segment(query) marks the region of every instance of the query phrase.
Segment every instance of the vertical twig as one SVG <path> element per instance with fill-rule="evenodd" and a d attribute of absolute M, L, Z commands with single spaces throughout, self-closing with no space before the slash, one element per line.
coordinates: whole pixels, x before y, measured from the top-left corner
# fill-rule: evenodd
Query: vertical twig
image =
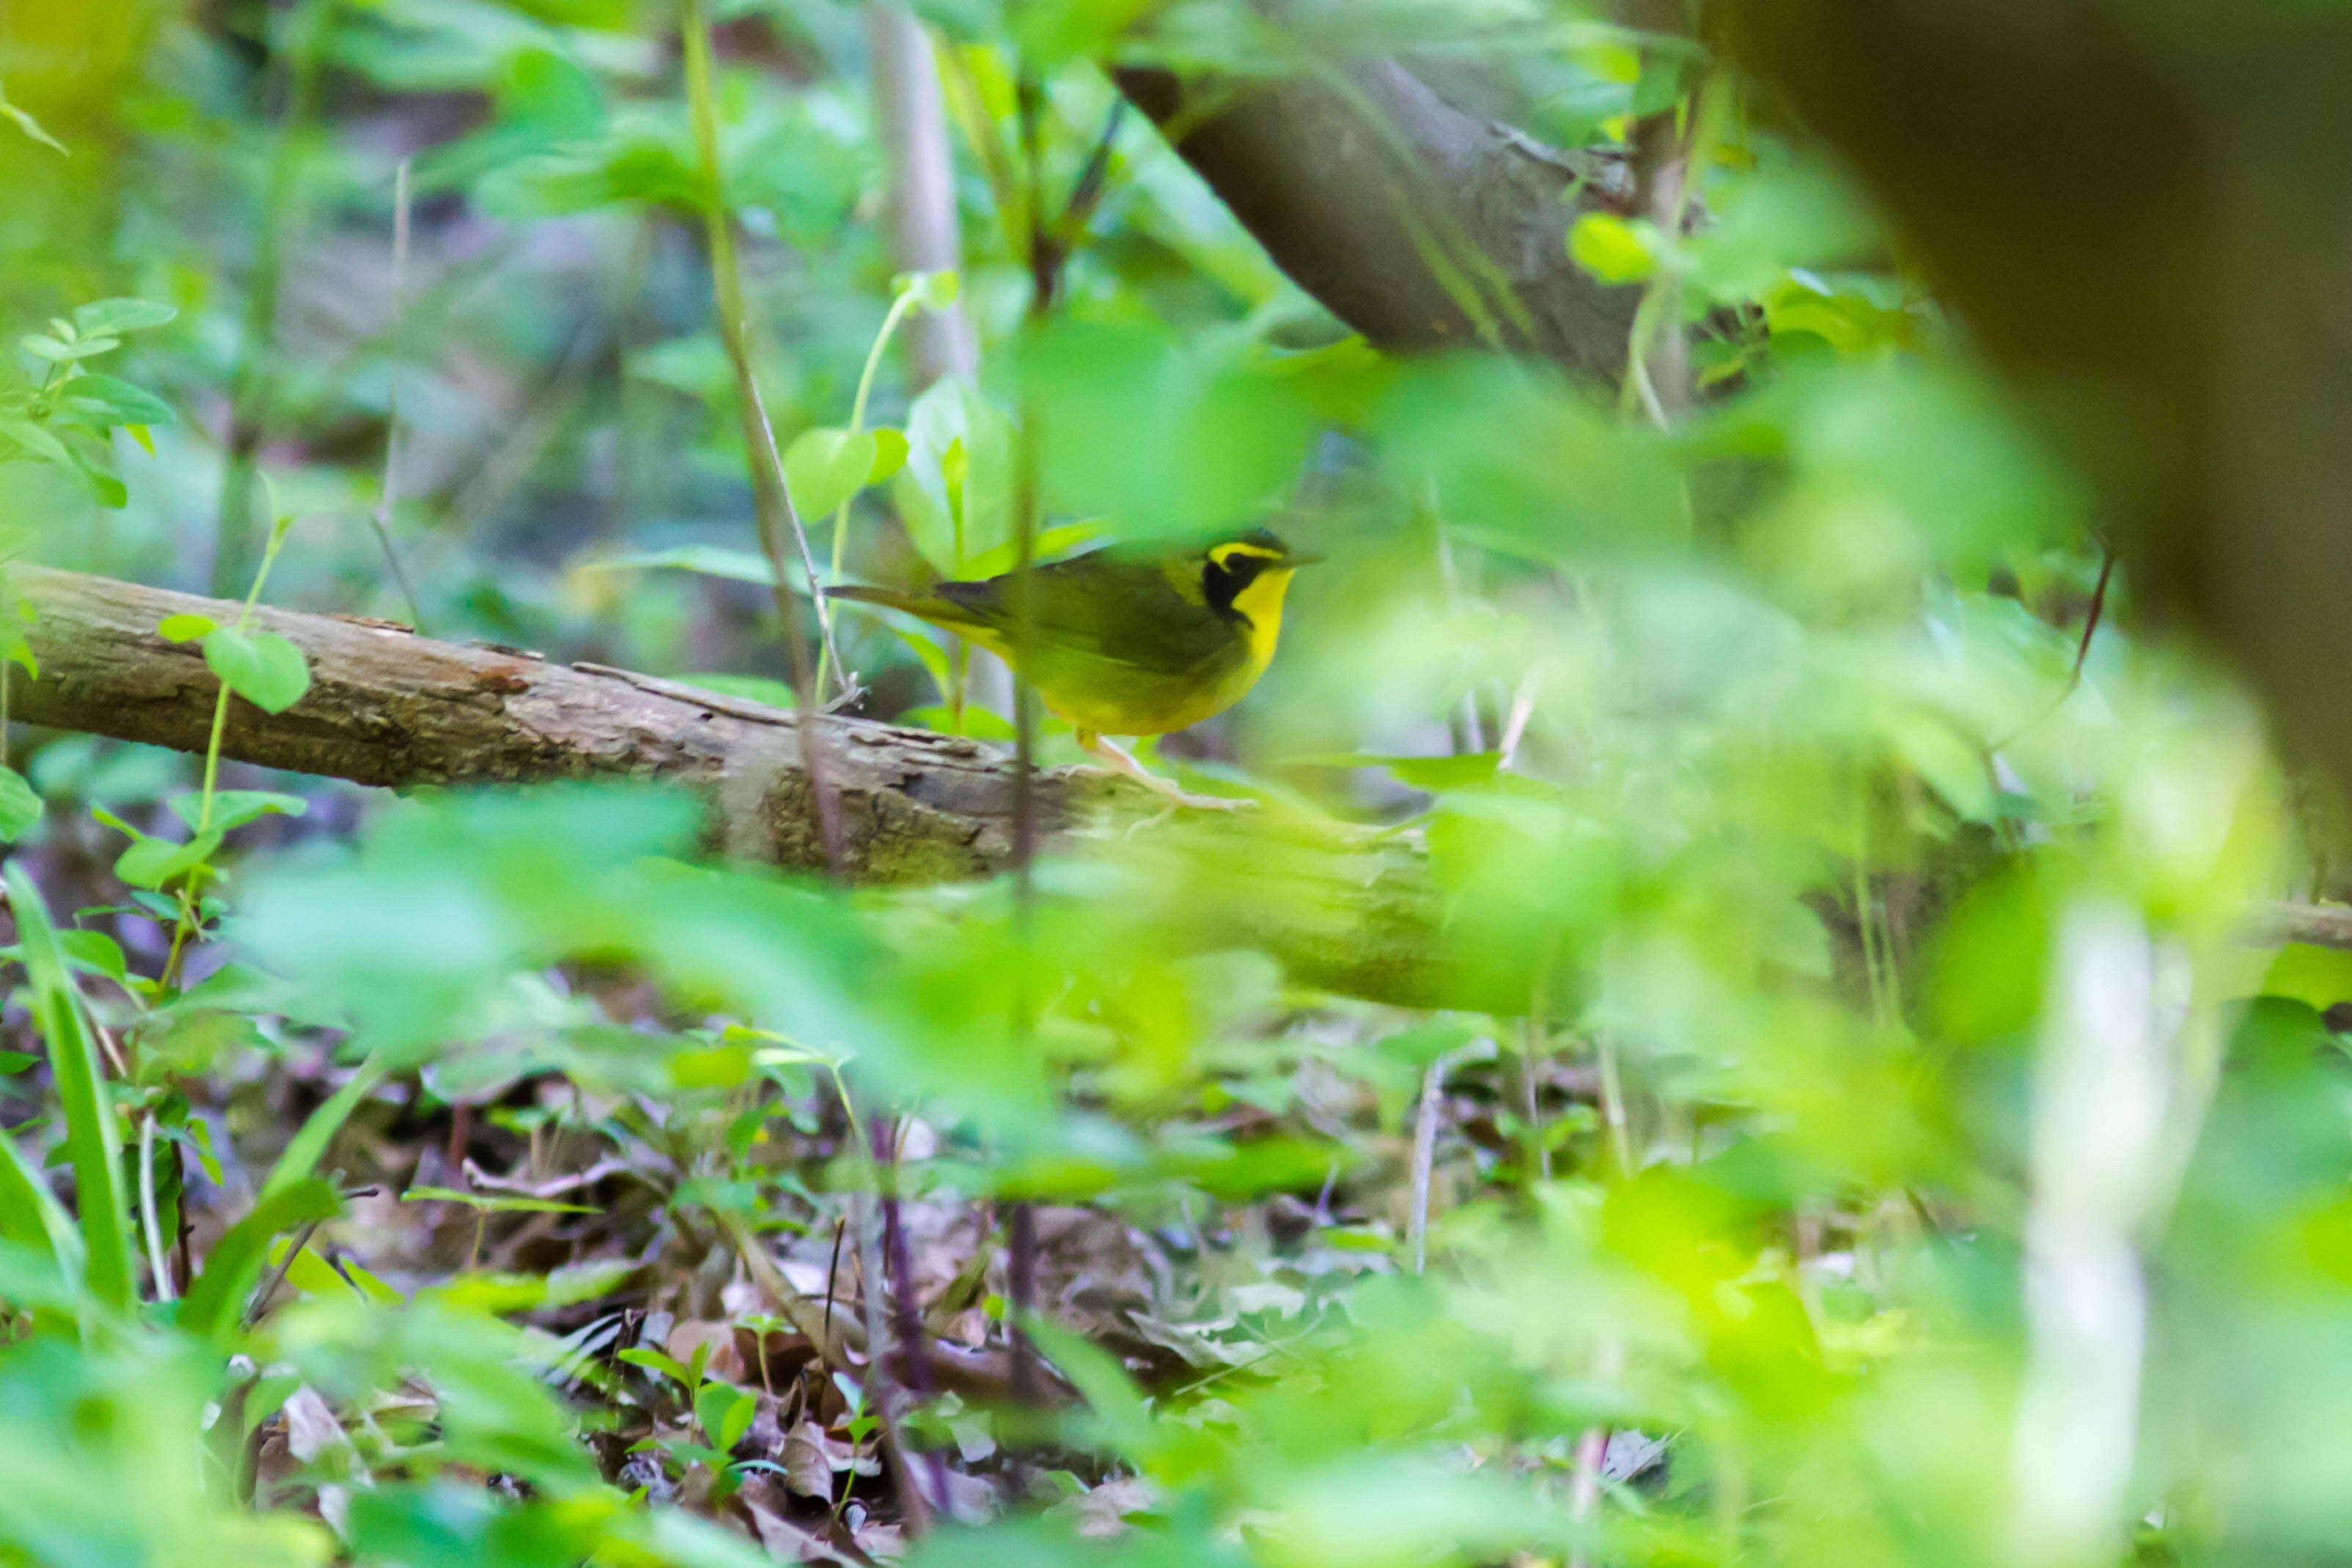
<path fill-rule="evenodd" d="M 1604 1463 L 1612 1430 L 1605 1425 L 1596 1423 L 1580 1433 L 1574 1450 L 1574 1469 L 1570 1485 L 1569 1511 L 1572 1522 L 1582 1527 L 1597 1518 Z M 1623 1374 L 1623 1349 L 1622 1342 L 1610 1336 L 1596 1348 L 1593 1364 L 1593 1381 L 1603 1384 Z M 1570 1568 L 1590 1568 L 1591 1559 L 1580 1551 L 1570 1555 Z"/>
<path fill-rule="evenodd" d="M 1424 1071 L 1415 1116 L 1411 1173 L 1411 1212 L 1408 1218 L 1408 1247 L 1414 1274 L 1426 1272 L 1427 1239 L 1433 1178 L 1434 1146 L 1444 1083 L 1454 1064 L 1478 1046 L 1473 1045 L 1440 1054 Z"/>
<path fill-rule="evenodd" d="M 904 1375 L 897 1380 L 913 1403 L 928 1398 L 934 1387 L 928 1339 L 916 1299 L 910 1251 L 905 1231 L 898 1177 L 897 1144 L 888 1117 L 876 1116 L 871 1123 L 872 1149 L 877 1176 L 882 1182 L 880 1202 L 887 1283 Z M 933 1449 L 923 1456 L 930 1484 L 930 1496 L 925 1500 L 937 1511 L 947 1513 L 950 1501 L 944 1456 Z"/>
<path fill-rule="evenodd" d="M 1633 1176 L 1633 1167 L 1628 1123 L 1613 1036 L 1605 1030 L 1596 1032 L 1595 1045 L 1600 1069 L 1602 1117 L 1610 1136 L 1614 1179 L 1622 1181 Z M 1601 1491 L 1601 1473 L 1612 1429 L 1604 1423 L 1594 1423 L 1578 1437 L 1570 1505 L 1570 1519 L 1581 1527 L 1597 1517 Z M 1593 1350 L 1592 1378 L 1597 1385 L 1622 1376 L 1625 1364 L 1625 1343 L 1615 1333 L 1604 1333 Z M 1590 1559 L 1581 1551 L 1570 1556 L 1570 1568 L 1589 1568 Z"/>
<path fill-rule="evenodd" d="M 1034 1205 L 1024 1199 L 1012 1206 L 1008 1243 L 1008 1296 L 1013 1307 L 1011 1344 L 1013 1348 L 1012 1391 L 1014 1402 L 1032 1406 L 1040 1402 L 1043 1390 L 1034 1343 L 1025 1332 L 1024 1318 L 1034 1308 L 1037 1247 Z"/>
<path fill-rule="evenodd" d="M 775 607 L 792 663 L 798 710 L 796 730 L 812 792 L 826 867 L 837 881 L 842 872 L 843 842 L 838 801 L 833 787 L 822 706 L 788 582 L 787 531 L 796 540 L 811 601 L 825 647 L 832 650 L 832 626 L 805 532 L 790 497 L 775 440 L 754 373 L 748 337 L 747 308 L 724 195 L 711 68 L 711 51 L 705 0 L 683 0 L 682 33 L 689 105 L 705 186 L 704 219 L 720 336 L 734 371 L 753 481 L 760 540 L 771 570 Z M 844 669 L 835 652 L 832 665 Z"/>
<path fill-rule="evenodd" d="M 397 465 L 400 440 L 399 382 L 404 349 L 405 279 L 410 242 L 412 209 L 411 188 L 412 159 L 404 156 L 395 168 L 393 241 L 390 282 L 392 315 L 386 402 L 386 431 L 382 480 L 377 506 L 372 515 L 373 528 L 392 575 L 405 601 L 413 627 L 420 635 L 428 634 L 419 600 L 391 537 L 391 522 L 397 500 Z"/>
<path fill-rule="evenodd" d="M 139 1141 L 139 1191 L 142 1220 L 157 1301 L 165 1302 L 174 1300 L 173 1275 L 163 1239 L 155 1186 L 155 1163 L 156 1119 L 152 1105 L 141 1117 Z"/>
<path fill-rule="evenodd" d="M 269 382 L 288 226 L 303 162 L 304 140 L 318 110 L 335 0 L 301 0 L 288 26 L 287 99 L 271 155 L 230 394 L 230 410 L 219 496 L 211 579 L 214 597 L 236 598 L 252 573 L 257 540 L 250 510 L 255 456 L 265 433 L 261 405 Z"/>
<path fill-rule="evenodd" d="M 1024 401 L 1017 424 L 1016 566 L 1013 584 L 1015 747 L 1013 788 L 1013 863 L 1016 930 L 1021 968 L 1013 1000 L 1016 1029 L 1025 1033 L 1032 1026 L 1030 985 L 1035 921 L 1034 861 L 1036 846 L 1035 752 L 1038 715 L 1035 689 L 1024 673 L 1035 632 L 1034 588 L 1039 494 L 1037 411 Z M 1025 329 L 1033 337 L 1050 314 L 1058 281 L 1058 257 L 1047 235 L 1042 200 L 1041 114 L 1043 90 L 1025 70 L 1017 89 L 1025 180 L 1026 243 L 1032 286 Z M 1016 1204 L 1012 1218 L 1008 1274 L 1010 1331 L 1015 1388 L 1034 1398 L 1038 1378 L 1026 1323 L 1034 1306 L 1035 1231 L 1030 1203 L 1024 1199 Z"/>
<path fill-rule="evenodd" d="M 2102 563 L 2071 670 L 2065 695 L 2070 695 L 2080 685 L 2095 635 L 2102 622 L 2104 607 L 2117 556 L 2112 545 L 2101 539 Z"/>

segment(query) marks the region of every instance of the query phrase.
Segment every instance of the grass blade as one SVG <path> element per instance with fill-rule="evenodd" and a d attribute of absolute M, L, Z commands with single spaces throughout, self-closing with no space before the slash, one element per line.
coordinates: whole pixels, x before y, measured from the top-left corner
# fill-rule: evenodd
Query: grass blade
<path fill-rule="evenodd" d="M 351 1080 L 315 1110 L 285 1149 L 262 1186 L 261 1196 L 266 1198 L 310 1178 L 336 1134 L 357 1104 L 385 1076 L 386 1068 L 379 1056 L 372 1055 L 362 1063 Z"/>
<path fill-rule="evenodd" d="M 182 1303 L 178 1321 L 183 1328 L 222 1347 L 240 1322 L 244 1301 L 262 1272 L 270 1239 L 281 1231 L 339 1213 L 339 1198 L 331 1185 L 321 1180 L 300 1180 L 263 1197 L 253 1209 L 226 1232 L 210 1252 L 201 1274 L 193 1281 Z"/>
<path fill-rule="evenodd" d="M 85 1280 L 91 1295 L 104 1306 L 125 1310 L 135 1301 L 133 1255 L 122 1169 L 121 1128 L 107 1094 L 92 1025 L 40 894 L 20 861 L 11 861 L 1 873 L 16 923 L 34 1020 L 46 1044 L 66 1124 L 68 1155 L 75 1173 L 79 1224 L 86 1257 Z"/>

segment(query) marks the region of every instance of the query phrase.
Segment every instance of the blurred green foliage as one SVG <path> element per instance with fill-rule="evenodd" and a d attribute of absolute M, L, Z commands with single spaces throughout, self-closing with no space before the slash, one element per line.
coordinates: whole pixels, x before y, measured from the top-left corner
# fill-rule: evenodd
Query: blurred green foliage
<path fill-rule="evenodd" d="M 714 202 L 743 235 L 761 395 L 810 526 L 837 513 L 845 577 L 907 580 L 1008 569 L 1033 461 L 1046 547 L 1267 522 L 1333 559 L 1297 582 L 1280 661 L 1245 707 L 1171 749 L 1254 783 L 1307 842 L 1348 827 L 1425 857 L 1434 916 L 1418 936 L 1454 1007 L 1415 1011 L 1302 989 L 1235 931 L 1199 929 L 1239 856 L 1264 902 L 1359 940 L 1327 857 L 1271 834 L 1077 844 L 1039 867 L 1034 907 L 1008 883 L 853 892 L 713 860 L 694 800 L 620 786 L 393 798 L 47 735 L 0 774 L 20 973 L 0 1068 L 0 1563 L 727 1563 L 909 1552 L 922 1564 L 2336 1563 L 2352 1541 L 2352 1083 L 2329 1009 L 2352 991 L 2340 957 L 2243 936 L 2256 902 L 2329 886 L 2331 832 L 2228 677 L 2130 622 L 2082 483 L 2046 455 L 1832 163 L 1748 107 L 1717 65 L 1576 5 L 1455 0 L 1302 5 L 940 0 L 919 6 L 945 65 L 964 240 L 958 273 L 904 277 L 882 234 L 890 175 L 857 8 L 824 0 L 719 4 L 722 189 L 701 173 L 667 5 L 623 0 L 100 1 L 0 11 L 0 519 L 12 556 L 194 588 L 235 546 L 240 461 L 272 475 L 268 597 L 765 692 L 784 674 L 765 559 L 752 551 L 743 428 L 697 236 Z M 1111 117 L 1110 57 L 1243 71 L 1392 51 L 1466 79 L 1561 145 L 1623 151 L 1635 116 L 1730 100 L 1688 235 L 1606 212 L 1561 227 L 1575 265 L 1664 302 L 1704 397 L 1681 419 L 1496 358 L 1384 361 L 1286 280 L 1148 126 Z M 835 1366 L 724 1291 L 769 1285 L 744 1249 L 774 1245 L 834 1324 L 844 1242 L 865 1291 L 877 1192 L 932 1218 L 982 1216 L 929 1297 L 971 1353 L 1006 1348 L 999 1217 L 1018 1200 L 1094 1213 L 1152 1277 L 1128 1299 L 1093 1272 L 1042 1303 L 1034 1340 L 1076 1396 L 1042 1415 L 958 1394 L 885 1413 L 870 1365 Z M 944 650 L 849 615 L 841 645 L 877 717 L 1003 732 Z M 1071 190 L 1101 143 L 1106 182 L 1049 319 L 1032 323 L 1024 192 Z M 310 679 L 290 643 L 211 621 L 175 626 L 229 694 L 278 711 Z M 885 343 L 910 310 L 954 306 L 979 329 L 980 373 L 914 387 Z M 919 1540 L 903 1490 L 950 1479 L 953 1508 Z M 414 169 L 404 283 L 394 291 L 394 168 Z M 725 1322 L 725 1352 L 653 1337 L 650 1319 Z M 0 678 L 41 676 L 7 592 Z"/>

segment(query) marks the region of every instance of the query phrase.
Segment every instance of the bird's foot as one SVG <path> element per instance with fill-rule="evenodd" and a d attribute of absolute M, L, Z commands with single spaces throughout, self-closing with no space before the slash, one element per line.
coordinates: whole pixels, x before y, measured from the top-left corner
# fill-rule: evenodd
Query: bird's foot
<path fill-rule="evenodd" d="M 1255 800 L 1194 794 L 1150 771 L 1124 749 L 1098 736 L 1081 734 L 1080 744 L 1089 753 L 1102 759 L 1106 767 L 1089 771 L 1129 778 L 1169 802 L 1168 810 L 1148 821 L 1154 824 L 1177 809 L 1229 811 L 1253 810 L 1258 805 Z"/>

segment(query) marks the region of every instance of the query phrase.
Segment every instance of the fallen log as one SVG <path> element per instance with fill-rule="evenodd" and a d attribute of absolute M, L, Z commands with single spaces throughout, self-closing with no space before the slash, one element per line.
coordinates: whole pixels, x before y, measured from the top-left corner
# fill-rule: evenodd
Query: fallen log
<path fill-rule="evenodd" d="M 706 789 L 730 852 L 813 872 L 824 865 L 795 713 L 670 680 L 592 664 L 563 665 L 516 649 L 435 642 L 394 623 L 261 607 L 253 620 L 293 642 L 309 661 L 314 683 L 299 702 L 273 716 L 233 697 L 223 736 L 223 756 L 250 764 L 385 787 L 501 784 L 599 776 L 674 779 Z M 1263 948 L 1301 983 L 1378 1000 L 1421 1005 L 1465 1003 L 1435 939 L 1438 906 L 1418 846 L 1289 811 L 1164 823 L 1129 841 L 1128 831 L 1156 814 L 1160 802 L 1133 784 L 1073 769 L 1048 769 L 1038 778 L 1040 821 L 1066 849 L 1088 837 L 1114 841 L 1138 869 L 1139 916 L 1182 946 Z M 196 644 L 171 643 L 155 630 L 166 616 L 191 612 L 231 623 L 239 605 L 105 578 L 18 565 L 9 583 L 37 616 L 28 633 L 41 673 L 11 694 L 16 719 L 191 752 L 205 748 L 219 686 Z M 844 830 L 843 873 L 855 883 L 888 884 L 984 878 L 1010 866 L 1013 839 L 1012 767 L 978 741 L 848 718 L 826 717 Z"/>
<path fill-rule="evenodd" d="M 291 640 L 310 663 L 314 685 L 301 700 L 274 716 L 233 698 L 222 744 L 232 760 L 384 787 L 514 783 L 596 776 L 668 778 L 707 789 L 730 853 L 814 872 L 823 864 L 795 713 L 678 682 L 593 664 L 562 665 L 515 649 L 436 642 L 388 622 L 259 608 L 255 622 Z M 1115 842 L 1137 889 L 1124 907 L 1161 939 L 1189 949 L 1262 948 L 1300 983 L 1382 1002 L 1517 1011 L 1527 993 L 1495 994 L 1450 952 L 1421 843 L 1287 810 L 1168 821 L 1129 837 L 1160 803 L 1135 785 L 1075 769 L 1048 769 L 1037 780 L 1041 820 L 1062 850 Z M 234 621 L 240 606 L 104 578 L 18 565 L 10 581 L 38 617 L 29 633 L 42 673 L 12 698 L 20 720 L 198 753 L 206 746 L 218 685 L 196 644 L 168 642 L 154 628 L 175 612 Z M 980 742 L 856 719 L 830 717 L 845 833 L 843 873 L 856 883 L 888 884 L 985 878 L 1010 866 L 1013 832 L 1011 764 Z M 2244 936 L 2253 946 L 2352 946 L 2352 908 L 2279 902 L 2251 912 Z"/>

